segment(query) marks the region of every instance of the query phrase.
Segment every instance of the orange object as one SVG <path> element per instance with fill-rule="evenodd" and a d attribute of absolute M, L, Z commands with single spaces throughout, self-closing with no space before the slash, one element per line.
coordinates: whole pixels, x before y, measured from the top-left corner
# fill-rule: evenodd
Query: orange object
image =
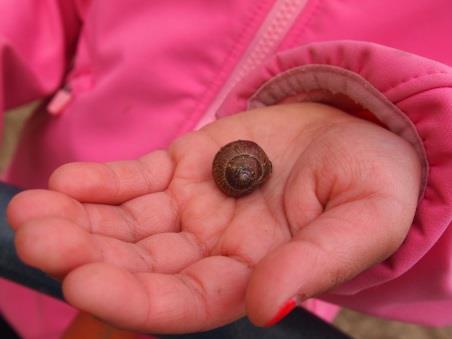
<path fill-rule="evenodd" d="M 138 339 L 138 334 L 133 332 L 118 329 L 109 325 L 102 321 L 89 314 L 84 312 L 80 312 L 70 325 L 62 337 L 62 339 Z"/>

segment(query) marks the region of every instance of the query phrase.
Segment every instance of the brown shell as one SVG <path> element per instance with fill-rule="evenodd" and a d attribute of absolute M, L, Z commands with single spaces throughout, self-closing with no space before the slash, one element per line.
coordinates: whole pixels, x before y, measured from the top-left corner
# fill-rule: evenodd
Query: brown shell
<path fill-rule="evenodd" d="M 212 170 L 213 177 L 215 182 L 221 191 L 227 195 L 233 197 L 240 197 L 252 192 L 266 181 L 269 177 L 272 171 L 272 165 L 262 148 L 252 141 L 243 140 L 239 140 L 227 144 L 221 148 L 215 156 L 213 163 Z"/>

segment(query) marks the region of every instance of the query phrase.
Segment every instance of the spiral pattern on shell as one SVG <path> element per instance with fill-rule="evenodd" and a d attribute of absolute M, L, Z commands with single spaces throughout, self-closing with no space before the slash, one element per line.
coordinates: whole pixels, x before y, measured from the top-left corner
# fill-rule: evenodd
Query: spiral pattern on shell
<path fill-rule="evenodd" d="M 221 148 L 215 156 L 213 163 L 212 170 L 213 177 L 216 184 L 222 192 L 231 197 L 240 197 L 252 192 L 264 183 L 269 177 L 272 171 L 272 164 L 265 153 L 260 146 L 253 142 L 246 140 L 239 140 L 227 144 Z"/>

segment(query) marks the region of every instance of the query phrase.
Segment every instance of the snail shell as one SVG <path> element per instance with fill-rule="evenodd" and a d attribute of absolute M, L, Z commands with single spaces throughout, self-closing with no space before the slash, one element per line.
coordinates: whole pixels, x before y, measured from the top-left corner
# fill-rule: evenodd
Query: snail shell
<path fill-rule="evenodd" d="M 215 156 L 213 163 L 212 171 L 214 180 L 219 189 L 228 196 L 235 197 L 240 197 L 250 193 L 264 183 L 269 177 L 272 171 L 272 165 L 262 148 L 252 141 L 243 140 L 239 140 L 227 144 L 221 148 Z"/>

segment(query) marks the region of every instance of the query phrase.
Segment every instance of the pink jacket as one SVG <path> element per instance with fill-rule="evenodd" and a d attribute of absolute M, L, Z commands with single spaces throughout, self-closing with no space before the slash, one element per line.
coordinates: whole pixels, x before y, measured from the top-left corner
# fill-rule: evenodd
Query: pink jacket
<path fill-rule="evenodd" d="M 448 0 L 390 0 L 372 1 L 350 0 L 188 0 L 175 2 L 163 0 L 2 0 L 0 4 L 0 107 L 3 111 L 36 99 L 47 98 L 27 123 L 15 158 L 6 176 L 8 181 L 26 188 L 46 187 L 48 175 L 58 166 L 69 161 L 87 160 L 102 161 L 133 158 L 158 148 L 166 147 L 174 138 L 221 116 L 262 105 L 272 105 L 285 100 L 304 100 L 325 101 L 341 107 L 337 94 L 349 96 L 357 105 L 348 111 L 376 120 L 412 143 L 424 165 L 424 188 L 413 225 L 403 245 L 392 257 L 370 269 L 326 296 L 325 300 L 378 316 L 433 325 L 452 324 L 452 45 L 452 2 Z M 68 306 L 5 281 L 0 281 L 0 310 L 25 338 L 57 338 L 76 312 Z"/>

